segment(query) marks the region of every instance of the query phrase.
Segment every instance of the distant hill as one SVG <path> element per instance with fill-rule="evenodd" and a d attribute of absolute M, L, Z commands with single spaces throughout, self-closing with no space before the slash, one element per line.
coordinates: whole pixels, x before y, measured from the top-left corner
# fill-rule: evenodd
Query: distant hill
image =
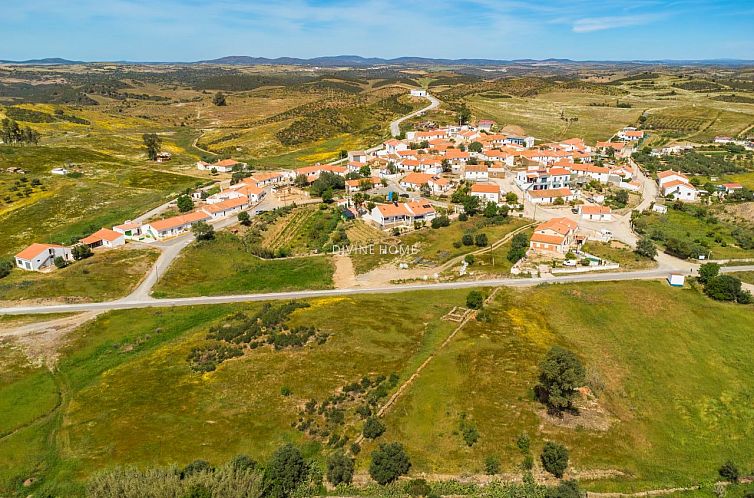
<path fill-rule="evenodd" d="M 83 61 L 75 61 L 59 58 L 44 58 L 40 59 L 35 59 L 20 61 L 0 60 L 0 63 L 11 64 L 40 65 L 64 65 L 83 64 Z"/>

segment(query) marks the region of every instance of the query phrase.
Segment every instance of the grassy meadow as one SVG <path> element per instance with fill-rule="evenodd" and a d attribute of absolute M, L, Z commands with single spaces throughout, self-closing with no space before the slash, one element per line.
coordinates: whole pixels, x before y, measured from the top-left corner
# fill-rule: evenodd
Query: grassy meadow
<path fill-rule="evenodd" d="M 180 297 L 297 290 L 304 289 L 322 289 L 331 288 L 334 269 L 330 256 L 320 256 L 264 260 L 246 251 L 241 240 L 233 235 L 220 232 L 213 241 L 196 242 L 184 249 L 165 274 L 161 275 L 153 293 L 155 297 Z"/>
<path fill-rule="evenodd" d="M 49 273 L 29 272 L 15 268 L 10 275 L 0 281 L 0 301 L 11 303 L 33 300 L 76 302 L 105 301 L 123 297 L 136 287 L 157 259 L 159 252 L 151 249 L 117 249 L 119 250 L 97 251 L 92 257 L 73 263 L 64 269 L 55 269 Z"/>
<path fill-rule="evenodd" d="M 746 470 L 753 465 L 754 417 L 750 404 L 754 374 L 749 357 L 754 321 L 751 307 L 713 302 L 693 288 L 674 289 L 659 281 L 546 286 L 524 290 L 501 290 L 489 306 L 491 322 L 470 321 L 444 348 L 439 346 L 457 325 L 440 319 L 449 309 L 464 302 L 466 291 L 423 292 L 310 300 L 311 307 L 294 311 L 291 325 L 311 325 L 330 334 L 325 343 L 278 351 L 264 346 L 222 364 L 215 372 L 202 374 L 191 371 L 186 358 L 192 348 L 205 344 L 209 325 L 238 310 L 254 311 L 260 304 L 117 311 L 103 315 L 74 333 L 62 351 L 54 373 L 26 364 L 20 353 L 4 354 L 5 370 L 0 376 L 0 399 L 8 399 L 0 448 L 0 492 L 54 492 L 76 497 L 82 479 L 96 470 L 117 464 L 183 464 L 200 457 L 216 463 L 241 452 L 263 459 L 284 441 L 299 444 L 307 455 L 320 461 L 329 451 L 322 441 L 306 436 L 291 426 L 304 402 L 337 393 L 341 386 L 367 375 L 398 373 L 402 383 L 431 354 L 436 355 L 385 416 L 386 433 L 375 442 L 365 442 L 356 469 L 365 471 L 370 450 L 380 441 L 402 441 L 413 463 L 412 473 L 449 475 L 481 473 L 486 456 L 499 456 L 505 473 L 516 473 L 521 456 L 514 442 L 523 431 L 529 434 L 535 456 L 546 439 L 563 442 L 571 450 L 571 465 L 588 489 L 629 491 L 687 485 L 713 479 L 720 464 L 730 457 Z M 573 349 L 588 368 L 588 385 L 596 397 L 578 416 L 561 420 L 548 417 L 532 396 L 539 360 L 554 343 Z M 458 433 L 462 415 L 479 430 L 479 442 L 469 448 Z M 357 419 L 344 430 L 352 442 L 361 426 Z M 38 479 L 29 490 L 18 484 L 29 476 Z"/>

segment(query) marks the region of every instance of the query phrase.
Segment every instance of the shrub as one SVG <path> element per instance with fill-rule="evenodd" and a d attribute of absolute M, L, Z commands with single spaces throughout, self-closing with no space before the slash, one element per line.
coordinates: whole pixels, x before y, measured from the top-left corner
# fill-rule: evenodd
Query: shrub
<path fill-rule="evenodd" d="M 482 233 L 476 235 L 474 242 L 476 246 L 480 247 L 484 247 L 488 245 L 488 238 L 486 234 Z"/>
<path fill-rule="evenodd" d="M 415 496 L 419 497 L 423 496 L 425 497 L 430 495 L 432 491 L 429 485 L 425 479 L 412 479 L 406 484 L 405 488 L 405 492 L 410 496 L 415 497 Z"/>
<path fill-rule="evenodd" d="M 368 417 L 365 422 L 362 432 L 365 438 L 371 439 L 375 439 L 380 436 L 385 432 L 385 426 L 377 418 L 373 417 Z"/>
<path fill-rule="evenodd" d="M 459 221 L 464 222 L 468 220 L 468 216 L 466 213 L 462 213 L 460 214 L 459 215 Z"/>
<path fill-rule="evenodd" d="M 575 480 L 567 480 L 559 483 L 556 487 L 548 488 L 545 494 L 545 498 L 581 498 L 581 493 L 577 483 Z"/>
<path fill-rule="evenodd" d="M 480 309 L 483 307 L 484 297 L 480 291 L 476 290 L 473 290 L 468 293 L 466 300 L 466 306 L 471 309 Z"/>
<path fill-rule="evenodd" d="M 181 472 L 182 479 L 183 478 L 199 473 L 206 472 L 211 472 L 215 469 L 205 460 L 198 459 L 193 461 L 187 465 Z"/>
<path fill-rule="evenodd" d="M 561 478 L 567 468 L 569 457 L 567 448 L 564 446 L 554 442 L 546 442 L 540 455 L 540 459 L 544 469 L 556 477 Z"/>
<path fill-rule="evenodd" d="M 474 239 L 472 235 L 470 234 L 464 234 L 462 237 L 461 241 L 464 246 L 470 246 L 474 244 Z"/>
<path fill-rule="evenodd" d="M 238 213 L 238 220 L 241 224 L 245 226 L 249 226 L 251 222 L 251 219 L 249 213 L 245 211 L 242 211 Z"/>
<path fill-rule="evenodd" d="M 346 455 L 341 449 L 329 457 L 327 461 L 327 479 L 334 487 L 341 483 L 346 484 L 350 484 L 352 481 L 354 470 L 354 460 Z"/>
<path fill-rule="evenodd" d="M 403 475 L 407 474 L 411 467 L 411 463 L 401 443 L 393 442 L 394 443 L 380 444 L 379 448 L 372 452 L 369 470 L 370 475 L 379 485 L 384 485 L 393 482 Z"/>
<path fill-rule="evenodd" d="M 519 450 L 524 454 L 528 454 L 530 450 L 530 438 L 527 433 L 523 433 L 518 436 L 516 443 Z"/>
<path fill-rule="evenodd" d="M 465 423 L 462 429 L 462 435 L 465 442 L 467 446 L 471 447 L 478 441 L 479 437 L 479 433 L 475 426 L 471 424 Z"/>
<path fill-rule="evenodd" d="M 351 452 L 354 456 L 359 454 L 361 450 L 361 448 L 359 444 L 357 443 L 352 443 L 350 448 Z"/>
<path fill-rule="evenodd" d="M 657 254 L 657 250 L 655 245 L 651 238 L 645 236 L 638 241 L 637 246 L 635 252 L 640 255 L 649 258 L 654 258 Z"/>
<path fill-rule="evenodd" d="M 54 258 L 53 262 L 56 267 L 56 268 L 60 269 L 64 268 L 69 265 L 68 264 L 68 263 L 62 256 L 58 256 Z"/>
<path fill-rule="evenodd" d="M 473 265 L 474 261 L 475 263 L 475 259 L 474 255 L 470 254 L 466 254 L 468 255 L 465 255 L 464 260 L 468 265 Z"/>
<path fill-rule="evenodd" d="M 699 276 L 698 278 L 699 282 L 705 285 L 711 280 L 715 277 L 719 275 L 720 265 L 716 263 L 703 263 L 699 268 Z"/>
<path fill-rule="evenodd" d="M 445 215 L 432 219 L 431 226 L 434 229 L 438 229 L 442 227 L 446 227 L 449 226 L 450 222 L 449 217 Z"/>
<path fill-rule="evenodd" d="M 185 213 L 191 211 L 194 207 L 193 201 L 190 196 L 185 194 L 181 194 L 177 199 L 176 203 L 178 208 L 181 213 Z"/>
<path fill-rule="evenodd" d="M 515 263 L 525 256 L 527 251 L 529 247 L 529 237 L 525 232 L 520 232 L 514 236 L 511 240 L 511 247 L 507 254 L 507 258 L 510 262 Z"/>
<path fill-rule="evenodd" d="M 80 260 L 85 259 L 93 255 L 91 248 L 87 245 L 83 244 L 78 244 L 71 248 L 72 257 L 76 260 Z"/>
<path fill-rule="evenodd" d="M 9 275 L 13 267 L 13 263 L 9 261 L 0 261 L 0 279 L 5 277 Z"/>
<path fill-rule="evenodd" d="M 291 495 L 293 491 L 307 479 L 309 472 L 309 468 L 299 450 L 291 444 L 287 444 L 275 451 L 265 470 L 264 479 L 265 488 L 267 491 L 264 495 L 276 498 L 283 498 Z"/>
<path fill-rule="evenodd" d="M 584 384 L 586 373 L 583 366 L 574 353 L 559 346 L 553 346 L 540 365 L 539 383 L 535 389 L 540 400 L 547 405 L 551 412 L 559 413 L 572 406 L 572 401 L 576 388 Z"/>
<path fill-rule="evenodd" d="M 485 473 L 488 475 L 494 475 L 499 473 L 501 468 L 500 461 L 499 457 L 492 455 L 490 455 L 485 458 L 484 466 L 485 468 Z"/>
<path fill-rule="evenodd" d="M 713 299 L 723 301 L 736 301 L 741 293 L 742 289 L 741 281 L 737 278 L 730 275 L 718 275 L 711 278 L 704 287 L 704 292 Z"/>
<path fill-rule="evenodd" d="M 737 482 L 739 478 L 739 471 L 737 466 L 731 461 L 726 461 L 718 470 L 720 477 L 730 482 Z"/>
<path fill-rule="evenodd" d="M 200 221 L 192 226 L 192 231 L 197 241 L 206 241 L 214 239 L 215 235 L 213 226 L 203 221 Z"/>

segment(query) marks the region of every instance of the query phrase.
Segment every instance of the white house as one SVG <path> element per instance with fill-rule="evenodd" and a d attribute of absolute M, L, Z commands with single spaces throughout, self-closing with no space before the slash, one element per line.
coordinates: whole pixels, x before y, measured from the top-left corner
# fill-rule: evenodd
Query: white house
<path fill-rule="evenodd" d="M 374 207 L 370 214 L 371 218 L 378 224 L 384 228 L 402 225 L 413 225 L 414 222 L 423 221 L 430 221 L 435 218 L 436 213 L 433 207 L 429 201 L 422 198 L 404 203 L 380 204 Z"/>
<path fill-rule="evenodd" d="M 645 132 L 632 127 L 626 127 L 617 134 L 618 138 L 622 140 L 631 141 L 638 141 L 644 139 Z"/>
<path fill-rule="evenodd" d="M 410 91 L 410 95 L 416 97 L 426 97 L 427 95 L 427 91 L 423 89 L 411 89 Z"/>
<path fill-rule="evenodd" d="M 249 207 L 249 199 L 245 196 L 229 199 L 228 199 L 218 203 L 208 204 L 202 207 L 201 210 L 213 219 L 223 218 L 232 214 L 237 213 Z"/>
<path fill-rule="evenodd" d="M 471 197 L 478 197 L 485 202 L 483 203 L 490 202 L 497 204 L 501 202 L 502 193 L 499 185 L 495 183 L 476 183 L 471 186 L 470 193 Z"/>
<path fill-rule="evenodd" d="M 471 165 L 467 164 L 464 170 L 464 179 L 471 181 L 488 181 L 489 177 L 489 167 L 485 165 Z"/>
<path fill-rule="evenodd" d="M 105 228 L 103 228 L 81 240 L 81 243 L 87 245 L 92 248 L 100 247 L 113 248 L 121 246 L 125 244 L 125 234 Z"/>
<path fill-rule="evenodd" d="M 134 222 L 129 220 L 123 224 L 113 227 L 113 231 L 123 234 L 126 239 L 136 239 L 142 235 L 142 223 Z"/>
<path fill-rule="evenodd" d="M 581 205 L 579 208 L 579 213 L 582 220 L 589 221 L 609 222 L 613 220 L 611 208 L 607 206 L 593 205 Z"/>
<path fill-rule="evenodd" d="M 565 203 L 575 199 L 575 195 L 568 187 L 563 188 L 538 190 L 526 190 L 526 197 L 532 204 L 553 204 L 558 199 L 562 199 Z"/>
<path fill-rule="evenodd" d="M 673 180 L 664 184 L 662 188 L 662 195 L 665 197 L 671 196 L 675 200 L 679 200 L 685 202 L 695 202 L 698 198 L 698 191 L 694 186 L 689 183 L 684 182 L 680 180 Z"/>
<path fill-rule="evenodd" d="M 32 271 L 38 271 L 54 264 L 54 258 L 61 257 L 67 261 L 72 261 L 73 257 L 70 248 L 59 245 L 49 244 L 34 243 L 19 253 L 15 255 L 16 266 L 22 269 Z"/>
<path fill-rule="evenodd" d="M 576 241 L 576 233 L 578 229 L 578 225 L 576 222 L 564 217 L 553 218 L 537 226 L 530 239 L 530 249 L 535 253 L 546 253 L 565 254 Z"/>
<path fill-rule="evenodd" d="M 161 239 L 182 234 L 188 230 L 197 222 L 210 220 L 211 216 L 202 210 L 198 210 L 193 212 L 144 224 L 141 229 L 142 233 L 149 235 L 155 239 Z"/>

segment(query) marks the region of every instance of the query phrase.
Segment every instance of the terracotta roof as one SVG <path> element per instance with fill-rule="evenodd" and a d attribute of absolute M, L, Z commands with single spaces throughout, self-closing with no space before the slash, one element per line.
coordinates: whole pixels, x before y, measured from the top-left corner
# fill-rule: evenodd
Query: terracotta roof
<path fill-rule="evenodd" d="M 122 234 L 106 228 L 103 228 L 85 238 L 80 241 L 84 244 L 92 244 L 101 240 L 105 240 L 110 242 L 114 241 L 123 236 Z"/>
<path fill-rule="evenodd" d="M 368 178 L 362 178 L 347 180 L 346 185 L 353 187 L 359 187 L 362 182 L 368 182 L 372 185 L 381 184 L 381 179 L 376 177 L 372 177 Z"/>
<path fill-rule="evenodd" d="M 539 233 L 535 233 L 531 235 L 530 241 L 533 242 L 546 243 L 551 244 L 558 245 L 562 244 L 566 237 L 559 235 L 554 235 Z"/>
<path fill-rule="evenodd" d="M 722 185 L 728 189 L 743 189 L 743 186 L 739 183 L 726 183 Z"/>
<path fill-rule="evenodd" d="M 129 230 L 141 227 L 143 225 L 142 223 L 130 221 L 123 224 L 119 225 L 113 227 L 114 229 Z"/>
<path fill-rule="evenodd" d="M 482 193 L 497 193 L 499 194 L 501 190 L 499 185 L 494 183 L 476 183 L 471 186 L 471 192 Z"/>
<path fill-rule="evenodd" d="M 245 195 L 240 197 L 225 200 L 218 203 L 210 204 L 203 206 L 201 209 L 207 213 L 211 214 L 242 206 L 248 204 L 248 199 Z"/>
<path fill-rule="evenodd" d="M 163 231 L 208 219 L 209 215 L 202 211 L 198 210 L 190 213 L 155 221 L 148 224 L 153 228 L 158 231 Z"/>
<path fill-rule="evenodd" d="M 14 256 L 17 258 L 27 260 L 31 260 L 39 254 L 52 248 L 62 248 L 65 246 L 50 244 L 34 243 Z"/>
<path fill-rule="evenodd" d="M 539 225 L 535 228 L 535 233 L 538 232 L 548 230 L 554 231 L 562 235 L 566 235 L 570 232 L 578 228 L 578 224 L 574 221 L 564 217 L 557 217 L 544 222 Z"/>
<path fill-rule="evenodd" d="M 466 165 L 465 170 L 467 172 L 488 172 L 489 168 L 485 165 Z"/>
<path fill-rule="evenodd" d="M 226 159 L 224 160 L 219 161 L 214 165 L 218 166 L 227 167 L 231 167 L 240 164 L 239 162 L 232 159 Z"/>
<path fill-rule="evenodd" d="M 243 184 L 234 190 L 246 196 L 255 195 L 257 196 L 265 190 L 252 184 Z"/>
<path fill-rule="evenodd" d="M 427 214 L 435 211 L 433 207 L 430 202 L 425 199 L 419 199 L 410 201 L 405 204 L 408 209 L 416 216 Z"/>
<path fill-rule="evenodd" d="M 580 171 L 593 173 L 606 174 L 610 172 L 609 168 L 605 167 L 601 167 L 589 164 L 575 164 L 570 167 L 574 171 Z"/>
<path fill-rule="evenodd" d="M 684 179 L 688 180 L 688 178 L 684 175 L 679 172 L 678 172 L 671 170 L 667 170 L 656 173 L 659 179 L 670 177 L 673 176 L 677 176 Z"/>
<path fill-rule="evenodd" d="M 572 196 L 572 193 L 570 189 L 566 187 L 566 188 L 549 189 L 537 190 L 531 190 L 527 191 L 530 197 L 539 198 L 562 197 Z"/>
<path fill-rule="evenodd" d="M 470 153 L 466 151 L 462 151 L 458 149 L 448 149 L 445 153 L 445 157 L 451 159 L 455 159 L 468 158 L 470 157 Z"/>
<path fill-rule="evenodd" d="M 400 182 L 415 184 L 420 185 L 427 184 L 432 177 L 433 176 L 425 173 L 421 173 L 413 172 L 415 173 L 410 173 L 405 176 Z"/>
<path fill-rule="evenodd" d="M 679 186 L 684 186 L 689 189 L 694 190 L 696 190 L 695 187 L 686 181 L 682 180 L 673 180 L 663 185 L 663 189 L 667 189 Z"/>
<path fill-rule="evenodd" d="M 384 217 L 409 216 L 410 214 L 403 204 L 380 204 L 376 206 L 382 215 Z"/>
<path fill-rule="evenodd" d="M 607 206 L 595 205 L 585 205 L 581 207 L 581 213 L 584 214 L 594 215 L 597 214 L 607 214 L 611 213 L 611 208 Z"/>

